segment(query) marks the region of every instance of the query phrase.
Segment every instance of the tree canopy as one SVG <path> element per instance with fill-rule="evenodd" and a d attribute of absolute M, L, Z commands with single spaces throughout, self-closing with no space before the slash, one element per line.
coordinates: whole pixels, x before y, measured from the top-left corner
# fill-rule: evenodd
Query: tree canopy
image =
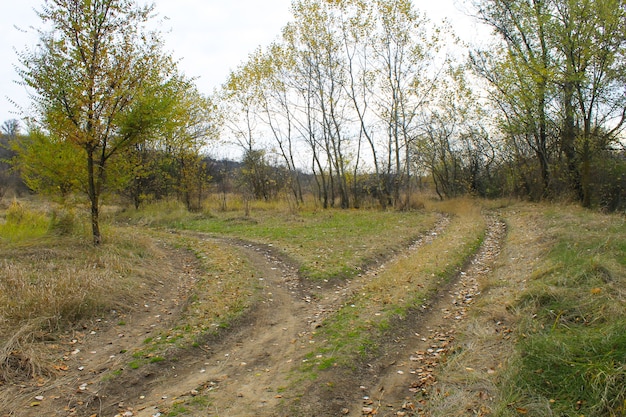
<path fill-rule="evenodd" d="M 90 201 L 93 238 L 95 244 L 100 243 L 99 212 L 100 200 L 107 181 L 107 173 L 114 159 L 125 150 L 152 137 L 163 128 L 171 129 L 171 114 L 176 111 L 176 101 L 182 98 L 190 85 L 178 72 L 172 57 L 163 51 L 163 42 L 158 31 L 150 30 L 148 24 L 153 15 L 154 6 L 141 6 L 131 0 L 46 0 L 38 15 L 45 27 L 39 31 L 40 40 L 36 48 L 27 49 L 20 54 L 21 67 L 19 72 L 24 84 L 33 91 L 34 115 L 30 121 L 32 127 L 46 134 L 49 139 L 47 145 L 57 149 L 75 149 L 78 153 L 74 158 L 65 160 L 63 170 L 67 176 L 84 179 L 84 189 Z M 55 154 L 51 153 L 40 155 L 43 165 Z"/>
<path fill-rule="evenodd" d="M 382 207 L 410 208 L 412 191 L 419 186 L 432 186 L 441 199 L 467 193 L 483 196 L 515 195 L 532 199 L 555 198 L 575 199 L 585 206 L 620 208 L 626 194 L 623 136 L 626 123 L 626 0 L 473 0 L 474 18 L 491 28 L 493 36 L 478 47 L 468 48 L 454 34 L 449 24 L 433 24 L 410 0 L 293 0 L 291 20 L 272 44 L 259 47 L 228 76 L 220 91 L 209 100 L 178 72 L 176 62 L 163 50 L 160 32 L 148 29 L 155 9 L 129 0 L 47 0 L 39 14 L 45 26 L 38 47 L 20 54 L 22 82 L 33 90 L 35 116 L 29 123 L 34 134 L 21 144 L 23 170 L 32 188 L 54 188 L 62 194 L 79 187 L 90 199 L 94 242 L 99 243 L 98 209 L 105 186 L 122 188 L 137 206 L 145 199 L 174 190 L 190 209 L 198 207 L 209 175 L 199 156 L 206 139 L 221 136 L 243 152 L 242 188 L 256 198 L 273 198 L 283 186 L 302 203 L 304 177 L 311 179 L 312 191 L 323 207 L 360 207 L 363 201 L 373 201 Z"/>

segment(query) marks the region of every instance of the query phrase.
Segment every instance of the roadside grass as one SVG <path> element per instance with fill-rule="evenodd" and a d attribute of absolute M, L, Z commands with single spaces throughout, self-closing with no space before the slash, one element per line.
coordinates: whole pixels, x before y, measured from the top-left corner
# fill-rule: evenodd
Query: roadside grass
<path fill-rule="evenodd" d="M 432 415 L 456 415 L 471 411 L 477 415 L 521 416 L 626 416 L 626 289 L 626 222 L 623 216 L 601 214 L 566 205 L 539 205 L 518 203 L 500 211 L 508 224 L 506 243 L 493 271 L 480 283 L 483 294 L 472 310 L 472 315 L 457 338 L 458 349 L 438 371 L 438 384 L 429 400 L 427 410 Z"/>
<path fill-rule="evenodd" d="M 161 249 L 141 233 L 125 231 L 97 250 L 85 239 L 75 236 L 60 236 L 49 233 L 5 244 L 0 252 L 0 267 L 3 278 L 0 282 L 0 343 L 0 378 L 6 379 L 17 376 L 28 376 L 46 372 L 45 355 L 45 342 L 55 339 L 55 333 L 77 324 L 82 320 L 106 313 L 113 309 L 124 310 L 133 303 L 134 297 L 142 282 L 148 282 L 159 274 L 154 265 L 161 255 Z"/>
<path fill-rule="evenodd" d="M 543 221 L 553 244 L 540 263 L 539 273 L 531 275 L 526 291 L 519 297 L 516 305 L 526 319 L 520 321 L 520 339 L 517 345 L 518 355 L 517 365 L 509 383 L 523 389 L 516 397 L 521 409 L 527 409 L 534 415 L 595 416 L 626 415 L 626 302 L 626 221 L 622 215 L 606 215 L 583 210 L 576 207 L 557 207 L 546 211 Z"/>
<path fill-rule="evenodd" d="M 368 280 L 353 298 L 348 300 L 334 315 L 328 318 L 315 333 L 316 347 L 309 355 L 303 370 L 314 374 L 330 367 L 347 367 L 352 368 L 378 352 L 383 338 L 387 331 L 392 331 L 396 320 L 402 320 L 411 310 L 418 309 L 427 301 L 458 272 L 479 247 L 484 236 L 485 225 L 480 206 L 471 200 L 457 200 L 436 205 L 431 208 L 443 211 L 452 217 L 449 224 L 442 233 L 430 242 L 420 247 L 414 252 L 388 263 L 383 269 L 373 276 L 368 276 Z"/>
<path fill-rule="evenodd" d="M 257 206 L 250 217 L 239 211 L 213 212 L 210 217 L 199 218 L 170 224 L 172 227 L 237 238 L 274 246 L 298 264 L 301 276 L 314 280 L 325 280 L 354 277 L 366 267 L 376 261 L 388 257 L 395 251 L 407 246 L 422 233 L 432 228 L 438 218 L 437 213 L 430 211 L 400 212 L 369 210 L 332 210 L 320 211 L 303 209 L 295 213 L 287 209 L 277 210 L 274 205 L 265 210 Z"/>

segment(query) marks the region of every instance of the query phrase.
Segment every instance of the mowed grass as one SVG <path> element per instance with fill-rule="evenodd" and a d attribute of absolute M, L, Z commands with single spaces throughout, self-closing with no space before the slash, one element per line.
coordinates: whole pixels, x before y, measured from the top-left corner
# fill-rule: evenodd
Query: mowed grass
<path fill-rule="evenodd" d="M 265 210 L 255 209 L 250 216 L 244 216 L 242 212 L 214 212 L 207 218 L 176 222 L 173 226 L 189 230 L 242 239 L 274 246 L 298 264 L 300 274 L 305 278 L 316 280 L 353 277 L 376 261 L 389 256 L 395 251 L 407 246 L 421 234 L 432 228 L 438 219 L 437 212 L 431 211 L 403 212 L 370 210 L 302 210 L 296 213 L 284 210 Z"/>

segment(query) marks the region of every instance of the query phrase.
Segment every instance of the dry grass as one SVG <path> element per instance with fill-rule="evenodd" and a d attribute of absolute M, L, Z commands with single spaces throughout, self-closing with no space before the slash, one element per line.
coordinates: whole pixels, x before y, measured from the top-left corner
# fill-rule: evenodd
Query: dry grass
<path fill-rule="evenodd" d="M 84 236 L 59 234 L 53 227 L 47 227 L 44 234 L 40 229 L 37 233 L 25 234 L 19 231 L 28 227 L 28 223 L 12 221 L 10 213 L 6 224 L 0 233 L 4 243 L 0 251 L 0 332 L 0 378 L 7 379 L 18 370 L 23 376 L 46 373 L 47 364 L 43 360 L 45 353 L 45 342 L 54 340 L 56 332 L 73 326 L 82 321 L 115 309 L 122 311 L 129 310 L 142 287 L 147 287 L 166 271 L 162 263 L 166 258 L 163 247 L 141 230 L 127 228 L 122 231 L 113 227 L 106 227 L 105 233 L 109 238 L 100 248 L 94 248 Z M 30 208 L 21 207 L 21 219 L 28 219 L 36 216 L 54 225 L 54 217 L 44 212 L 33 212 Z"/>
<path fill-rule="evenodd" d="M 159 281 L 171 279 L 170 275 L 181 273 L 172 269 L 172 244 L 195 254 L 201 266 L 201 273 L 195 274 L 188 305 L 179 324 L 170 329 L 162 340 L 174 340 L 179 344 L 190 345 L 203 335 L 225 326 L 249 306 L 258 283 L 251 268 L 238 251 L 230 246 L 201 239 L 162 233 L 155 234 L 139 228 L 106 226 L 107 242 L 97 249 L 78 237 L 53 238 L 38 239 L 27 244 L 23 240 L 18 247 L 4 248 L 0 251 L 0 266 L 3 278 L 0 283 L 0 381 L 51 374 L 53 367 L 47 356 L 46 345 L 54 342 L 60 332 L 74 327 L 85 321 L 104 316 L 114 309 L 119 316 L 131 312 L 149 289 L 160 287 Z M 151 346 L 144 348 L 160 350 L 168 346 Z"/>
<path fill-rule="evenodd" d="M 515 356 L 514 336 L 511 332 L 518 320 L 512 308 L 519 292 L 525 288 L 529 276 L 537 267 L 538 260 L 549 246 L 543 234 L 543 229 L 540 225 L 541 211 L 538 206 L 516 204 L 512 209 L 516 215 L 506 216 L 507 234 L 504 246 L 492 269 L 492 273 L 479 276 L 479 284 L 483 295 L 478 299 L 457 338 L 457 346 L 455 351 L 438 371 L 438 386 L 433 392 L 428 407 L 430 415 L 463 415 L 471 411 L 475 415 L 499 415 L 508 412 L 506 405 L 502 411 L 498 402 L 493 400 L 504 397 L 502 382 Z"/>
<path fill-rule="evenodd" d="M 480 206 L 471 200 L 459 200 L 436 205 L 437 210 L 452 216 L 450 222 L 435 239 L 428 239 L 419 249 L 389 263 L 374 275 L 367 275 L 367 281 L 353 300 L 346 300 L 345 306 L 326 322 L 319 332 L 320 345 L 318 354 L 325 358 L 316 362 L 323 367 L 330 363 L 351 363 L 358 354 L 370 354 L 377 349 L 377 339 L 395 318 L 404 316 L 409 308 L 414 308 L 430 298 L 433 293 L 458 272 L 463 265 L 478 248 L 484 235 L 485 225 Z"/>
<path fill-rule="evenodd" d="M 201 262 L 203 274 L 195 277 L 191 291 L 188 297 L 188 304 L 180 319 L 180 324 L 171 329 L 168 334 L 164 335 L 161 339 L 177 340 L 179 345 L 186 346 L 199 342 L 206 336 L 214 333 L 221 328 L 228 327 L 232 321 L 240 316 L 253 304 L 259 284 L 257 274 L 253 267 L 237 247 L 220 242 L 191 236 L 183 236 L 178 239 L 178 244 L 193 252 Z M 156 339 L 151 345 L 155 346 L 159 344 Z"/>
<path fill-rule="evenodd" d="M 429 403 L 429 415 L 486 415 L 513 416 L 523 415 L 546 416 L 558 415 L 587 416 L 622 415 L 625 395 L 623 353 L 626 349 L 623 327 L 618 331 L 626 316 L 624 284 L 626 273 L 624 253 L 624 219 L 620 216 L 608 216 L 569 206 L 553 206 L 516 203 L 501 211 L 508 224 L 507 240 L 492 273 L 483 277 L 481 284 L 483 294 L 472 310 L 472 315 L 457 340 L 460 346 L 438 373 L 438 385 Z"/>
<path fill-rule="evenodd" d="M 452 216 L 450 223 L 441 235 L 422 247 L 412 256 L 402 257 L 387 265 L 384 271 L 371 280 L 365 288 L 366 294 L 371 294 L 373 301 L 391 305 L 403 305 L 410 304 L 416 300 L 407 298 L 417 287 L 422 289 L 412 296 L 417 298 L 426 296 L 429 292 L 434 291 L 441 282 L 454 274 L 477 248 L 481 241 L 485 226 L 485 222 L 480 213 L 480 206 L 470 200 L 456 200 L 436 205 L 431 208 Z"/>

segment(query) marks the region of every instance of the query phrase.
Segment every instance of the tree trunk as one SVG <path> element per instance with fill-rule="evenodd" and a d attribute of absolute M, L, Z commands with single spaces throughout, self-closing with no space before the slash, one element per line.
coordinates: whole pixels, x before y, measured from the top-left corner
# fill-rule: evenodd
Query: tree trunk
<path fill-rule="evenodd" d="M 96 184 L 96 177 L 94 159 L 94 149 L 87 149 L 88 180 L 88 191 L 91 207 L 91 218 L 92 230 L 93 244 L 97 246 L 101 244 L 101 235 L 99 225 L 99 193 Z"/>

